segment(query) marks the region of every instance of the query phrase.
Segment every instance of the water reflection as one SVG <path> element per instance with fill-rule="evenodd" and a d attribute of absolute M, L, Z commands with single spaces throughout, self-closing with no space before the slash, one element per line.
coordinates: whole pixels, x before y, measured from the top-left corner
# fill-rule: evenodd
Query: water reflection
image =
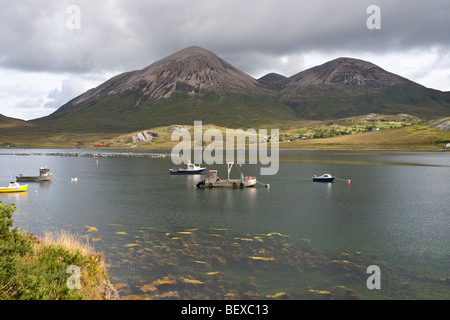
<path fill-rule="evenodd" d="M 17 193 L 1 194 L 0 197 L 0 201 L 2 201 L 4 203 L 26 203 L 28 200 L 28 193 L 26 192 L 20 192 L 22 193 Z"/>

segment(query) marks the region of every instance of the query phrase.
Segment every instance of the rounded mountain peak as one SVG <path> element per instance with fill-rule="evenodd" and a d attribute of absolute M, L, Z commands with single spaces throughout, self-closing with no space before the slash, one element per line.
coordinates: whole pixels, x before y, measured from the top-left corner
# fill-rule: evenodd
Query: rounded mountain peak
<path fill-rule="evenodd" d="M 124 84 L 125 86 L 120 89 L 133 90 L 138 87 L 142 90 L 142 94 L 147 96 L 151 99 L 157 99 L 170 97 L 175 91 L 187 93 L 191 95 L 207 91 L 216 91 L 225 89 L 229 89 L 245 91 L 257 89 L 257 81 L 248 75 L 222 59 L 212 52 L 197 46 L 190 46 L 150 65 L 142 70 L 133 72 L 133 74 L 128 76 Z"/>
<path fill-rule="evenodd" d="M 398 84 L 404 83 L 405 79 L 386 71 L 374 64 L 366 61 L 352 58 L 341 57 L 299 73 L 293 76 L 289 80 L 288 87 L 297 86 L 331 85 L 338 85 L 362 87 L 381 86 L 392 86 Z"/>

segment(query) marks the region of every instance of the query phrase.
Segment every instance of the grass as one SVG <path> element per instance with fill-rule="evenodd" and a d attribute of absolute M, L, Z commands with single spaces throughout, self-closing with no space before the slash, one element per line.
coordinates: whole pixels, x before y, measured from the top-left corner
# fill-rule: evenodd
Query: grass
<path fill-rule="evenodd" d="M 394 115 L 381 115 L 372 113 L 364 116 L 328 120 L 324 121 L 314 120 L 302 120 L 277 123 L 267 126 L 254 127 L 257 132 L 260 128 L 267 128 L 269 132 L 271 128 L 280 129 L 280 149 L 444 149 L 445 142 L 450 142 L 450 133 L 432 127 L 429 123 L 418 118 L 404 114 Z M 0 146 L 6 147 L 23 148 L 59 149 L 64 148 L 93 148 L 97 144 L 106 145 L 112 149 L 149 149 L 170 150 L 179 143 L 171 141 L 172 132 L 176 125 L 158 126 L 147 128 L 159 134 L 159 137 L 150 142 L 134 143 L 132 137 L 143 130 L 128 132 L 104 133 L 89 132 L 61 132 L 47 131 L 41 127 L 29 124 L 26 126 L 16 127 L 15 130 L 2 131 L 0 126 Z M 227 127 L 216 125 L 203 121 L 203 130 L 215 128 L 224 133 Z M 184 125 L 193 137 L 193 122 L 189 125 Z M 372 128 L 379 128 L 378 132 L 371 132 Z M 237 126 L 233 128 L 241 128 L 245 130 L 245 126 Z"/>
<path fill-rule="evenodd" d="M 108 279 L 106 268 L 102 254 L 96 252 L 88 243 L 69 233 L 63 232 L 56 234 L 46 234 L 42 239 L 26 232 L 19 232 L 18 228 L 13 226 L 12 216 L 17 207 L 13 205 L 5 205 L 0 202 L 0 300 L 100 300 L 115 297 L 113 288 Z M 68 282 L 72 276 L 79 279 L 81 287 L 77 289 L 70 286 Z M 80 272 L 79 276 L 67 272 L 70 266 L 76 266 Z"/>
<path fill-rule="evenodd" d="M 406 149 L 411 150 L 418 149 L 441 150 L 446 149 L 444 145 L 450 140 L 450 132 L 444 132 L 423 124 L 413 125 L 371 132 L 320 139 L 310 139 L 303 141 L 297 141 L 286 143 L 280 143 L 280 149 Z"/>

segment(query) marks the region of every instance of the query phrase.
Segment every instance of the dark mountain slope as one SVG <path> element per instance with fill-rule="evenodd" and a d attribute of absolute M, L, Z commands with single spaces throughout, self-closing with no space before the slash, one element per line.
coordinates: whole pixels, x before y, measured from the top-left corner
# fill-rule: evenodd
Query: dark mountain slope
<path fill-rule="evenodd" d="M 425 118 L 448 116 L 450 112 L 450 94 L 426 88 L 409 80 L 384 70 L 369 62 L 348 58 L 340 58 L 299 73 L 289 78 L 273 73 L 256 80 L 209 51 L 198 47 L 189 47 L 152 64 L 144 69 L 121 74 L 75 98 L 47 117 L 36 119 L 32 123 L 54 131 L 97 132 L 130 132 L 157 126 L 176 124 L 192 124 L 196 120 L 227 127 L 258 128 L 279 126 L 300 119 L 334 119 L 371 113 L 388 114 L 406 113 Z"/>

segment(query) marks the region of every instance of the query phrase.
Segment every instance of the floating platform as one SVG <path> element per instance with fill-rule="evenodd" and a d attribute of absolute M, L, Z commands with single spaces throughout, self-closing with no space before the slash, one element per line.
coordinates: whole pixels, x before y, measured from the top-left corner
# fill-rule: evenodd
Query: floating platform
<path fill-rule="evenodd" d="M 245 178 L 241 172 L 241 179 L 230 179 L 230 172 L 232 167 L 234 163 L 227 163 L 228 169 L 228 179 L 220 179 L 217 174 L 217 170 L 209 170 L 209 176 L 195 185 L 199 188 L 239 188 L 254 187 L 257 182 L 256 178 L 249 176 Z"/>
<path fill-rule="evenodd" d="M 39 171 L 40 172 L 39 176 L 25 176 L 21 174 L 20 173 L 17 177 L 16 175 L 16 181 L 21 182 L 34 182 L 49 181 L 52 179 L 53 175 L 54 174 L 49 173 L 50 169 L 48 168 L 40 168 Z"/>

